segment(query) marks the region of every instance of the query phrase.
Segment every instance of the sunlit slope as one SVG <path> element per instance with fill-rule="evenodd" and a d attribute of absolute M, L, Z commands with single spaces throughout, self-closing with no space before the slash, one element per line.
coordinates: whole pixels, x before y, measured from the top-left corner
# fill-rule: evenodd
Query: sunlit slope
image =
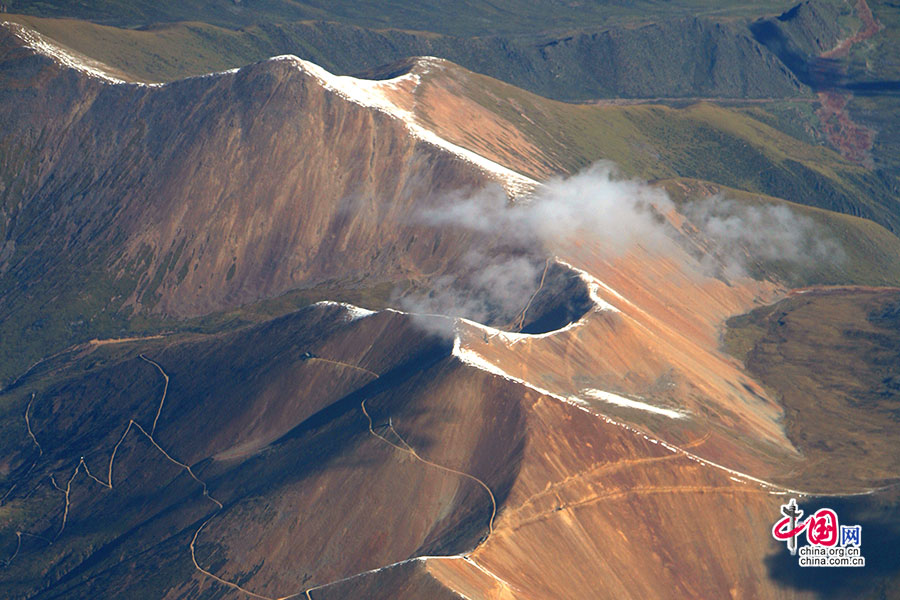
<path fill-rule="evenodd" d="M 540 178 L 559 172 L 574 172 L 598 160 L 612 160 L 627 174 L 652 180 L 676 177 L 688 177 L 871 219 L 893 230 L 900 230 L 900 209 L 897 204 L 897 193 L 892 178 L 848 162 L 830 149 L 808 144 L 743 113 L 709 103 L 695 104 L 682 109 L 650 105 L 579 105 L 555 102 L 443 61 L 429 65 L 431 77 L 426 76 L 417 94 L 419 115 L 448 137 Z M 520 143 L 508 143 L 499 135 L 479 135 L 479 116 L 496 130 L 515 130 Z M 459 118 L 460 107 L 476 117 Z M 453 102 L 455 110 L 440 110 L 444 104 Z"/>
<path fill-rule="evenodd" d="M 37 314 L 47 307 L 15 292 L 6 293 L 11 327 L 25 327 L 8 339 L 21 340 L 10 371 L 47 355 L 46 339 L 65 340 L 52 349 L 100 335 L 116 335 L 139 322 L 129 317 L 145 308 L 178 316 L 225 310 L 301 287 L 324 285 L 333 290 L 420 279 L 453 263 L 467 247 L 467 233 L 453 241 L 413 226 L 380 231 L 372 213 L 347 211 L 400 194 L 405 199 L 380 216 L 402 221 L 411 207 L 439 201 L 440 192 L 486 185 L 484 163 L 499 172 L 506 168 L 541 179 L 603 159 L 614 160 L 626 174 L 658 179 L 686 175 L 751 191 L 768 190 L 803 204 L 818 204 L 871 216 L 891 225 L 890 196 L 864 193 L 874 176 L 819 147 L 810 146 L 743 115 L 707 104 L 686 108 L 569 105 L 547 100 L 440 60 L 418 59 L 394 68 L 397 83 L 347 82 L 366 98 L 351 101 L 322 83 L 331 76 L 323 71 L 306 72 L 289 60 L 264 62 L 239 71 L 157 87 L 114 85 L 58 66 L 9 38 L 4 75 L 8 130 L 21 132 L 0 146 L 7 216 L 0 230 L 16 243 L 4 245 L 1 269 L 18 269 L 20 281 L 48 269 L 60 275 L 40 278 L 38 297 L 59 302 L 56 319 L 44 323 Z M 771 273 L 787 284 L 831 283 L 896 284 L 896 240 L 871 223 L 812 212 L 848 253 L 846 266 L 805 273 L 776 268 Z M 209 241 L 189 232 L 212 215 L 224 215 Z M 449 144 L 439 148 L 415 138 L 433 135 Z M 32 122 L 45 122 L 44 138 L 33 135 Z M 217 100 L 196 105 L 198 96 L 219 95 Z M 31 222 L 41 224 L 24 237 L 18 237 Z M 807 183 L 790 169 L 813 174 Z M 336 261 L 340 261 L 340 281 L 332 280 Z M 56 251 L 61 240 L 68 244 L 66 253 Z M 46 137 L 59 133 L 60 139 L 48 145 Z M 128 77 L 113 69 L 111 77 Z"/>
<path fill-rule="evenodd" d="M 729 320 L 724 339 L 726 347 L 743 361 L 749 373 L 776 393 L 785 410 L 785 430 L 793 442 L 808 458 L 811 468 L 823 478 L 835 479 L 850 476 L 859 481 L 890 481 L 897 477 L 898 394 L 898 320 L 900 316 L 900 291 L 896 288 L 834 288 L 802 290 L 778 303 Z"/>
<path fill-rule="evenodd" d="M 3 148 L 3 227 L 6 324 L 16 334 L 2 337 L 16 381 L 0 394 L 0 581 L 12 597 L 285 598 L 542 598 L 875 596 L 897 576 L 896 553 L 873 551 L 869 570 L 841 584 L 802 581 L 781 569 L 785 552 L 769 533 L 787 494 L 867 494 L 841 499 L 841 518 L 863 523 L 876 548 L 896 548 L 896 491 L 897 471 L 890 427 L 875 442 L 856 438 L 828 447 L 828 436 L 894 410 L 890 398 L 872 398 L 869 405 L 829 398 L 830 415 L 798 427 L 793 410 L 819 390 L 807 367 L 822 350 L 846 390 L 890 388 L 895 309 L 885 300 L 876 307 L 857 289 L 838 303 L 775 305 L 793 286 L 814 283 L 889 283 L 897 280 L 897 237 L 871 221 L 793 204 L 787 214 L 840 244 L 847 262 L 793 266 L 748 255 L 744 271 L 716 263 L 715 246 L 689 221 L 691 203 L 719 193 L 743 206 L 787 206 L 782 200 L 682 176 L 665 164 L 655 176 L 674 204 L 653 187 L 588 174 L 581 190 L 617 192 L 622 211 L 642 209 L 647 226 L 632 215 L 599 231 L 581 203 L 576 226 L 554 237 L 508 226 L 542 200 L 527 180 L 565 171 L 566 148 L 544 128 L 568 123 L 568 112 L 612 109 L 561 105 L 523 94 L 502 101 L 499 84 L 480 78 L 441 60 L 421 59 L 401 65 L 380 82 L 336 77 L 293 56 L 155 88 L 110 81 L 99 67 L 12 42 L 3 47 L 4 121 L 17 136 Z M 456 274 L 474 249 L 537 256 L 544 273 L 514 299 L 521 312 L 493 327 L 467 320 L 323 303 L 243 329 L 235 326 L 290 310 L 292 295 L 335 293 L 402 303 L 389 289 L 402 280 L 421 290 Z M 669 120 L 718 122 L 731 112 L 701 106 L 686 110 L 612 107 L 621 137 L 597 138 L 615 148 Z M 86 343 L 58 353 L 60 346 L 96 335 L 104 315 L 114 311 L 122 321 L 197 315 L 178 333 L 127 342 Z M 479 191 L 501 208 L 475 226 L 409 217 L 448 213 L 460 196 Z M 842 163 L 790 139 L 768 157 L 840 168 Z M 721 338 L 728 317 L 753 310 L 750 329 L 727 355 Z M 730 135 L 761 146 L 773 132 L 749 120 Z M 528 332 L 540 309 L 554 314 L 558 327 Z M 615 225 L 648 235 L 617 246 Z M 633 202 L 629 194 L 658 199 L 659 208 Z M 27 372 L 22 347 L 42 360 Z M 558 310 L 541 293 L 571 301 Z M 794 384 L 793 399 L 771 380 Z"/>
<path fill-rule="evenodd" d="M 5 241 L 0 258 L 3 339 L 12 341 L 5 369 L 17 370 L 50 353 L 44 343 L 53 338 L 53 350 L 94 337 L 114 337 L 134 313 L 197 316 L 324 283 L 357 287 L 413 278 L 459 260 L 471 238 L 465 231 L 436 237 L 434 230 L 409 221 L 410 210 L 440 201 L 443 192 L 487 186 L 496 180 L 492 162 L 469 156 L 436 138 L 427 141 L 399 117 L 363 103 L 378 97 L 374 89 L 353 99 L 326 85 L 329 74 L 294 58 L 261 62 L 239 72 L 186 80 L 160 87 L 116 83 L 111 76 L 68 55 L 62 60 L 50 44 L 37 54 L 9 29 L 3 29 L 0 117 L 6 135 L 0 143 L 0 233 Z"/>
<path fill-rule="evenodd" d="M 466 363 L 445 340 L 422 334 L 421 321 L 393 312 L 372 313 L 344 306 L 321 304 L 266 324 L 227 335 L 178 337 L 90 347 L 64 357 L 52 372 L 33 377 L 2 397 L 3 451 L 18 487 L 9 494 L 0 526 L 4 556 L 13 558 L 0 575 L 12 598 L 92 597 L 249 598 L 445 598 L 456 594 L 499 599 L 659 597 L 684 598 L 738 594 L 779 598 L 812 598 L 813 594 L 773 575 L 769 558 L 782 550 L 767 533 L 782 501 L 781 489 L 697 460 L 712 438 L 701 435 L 681 447 Z M 856 590 L 862 594 L 881 581 L 875 577 Z"/>
<path fill-rule="evenodd" d="M 808 218 L 819 226 L 824 237 L 838 243 L 840 250 L 833 260 L 819 260 L 802 263 L 779 261 L 757 261 L 750 267 L 754 276 L 780 281 L 791 287 L 849 284 L 873 286 L 896 286 L 900 280 L 900 238 L 876 223 L 862 218 L 757 194 L 693 179 L 679 178 L 662 180 L 656 183 L 663 187 L 674 201 L 683 207 L 698 198 L 719 197 L 727 201 L 733 200 L 750 207 L 788 207 L 800 218 Z"/>
<path fill-rule="evenodd" d="M 235 590 L 216 581 L 216 576 L 269 598 L 279 597 L 422 554 L 452 554 L 470 550 L 489 529 L 495 505 L 481 479 L 501 503 L 516 472 L 520 424 L 512 391 L 503 392 L 501 382 L 465 369 L 450 358 L 450 346 L 443 340 L 422 334 L 409 319 L 395 313 L 370 314 L 335 305 L 316 305 L 298 314 L 228 336 L 88 348 L 82 355 L 91 374 L 73 379 L 71 370 L 3 397 L 4 423 L 22 408 L 30 413 L 2 443 L 19 486 L 4 501 L 2 520 L 4 559 L 13 553 L 18 531 L 29 532 L 16 560 L 0 573 L 8 597 L 93 596 L 190 597 L 199 590 L 219 598 Z M 430 460 L 470 476 L 436 468 L 390 445 L 410 444 Z M 388 424 L 413 426 L 401 442 Z M 50 475 L 71 492 L 63 495 L 51 484 Z"/>
<path fill-rule="evenodd" d="M 582 106 L 555 102 L 446 62 L 439 85 L 455 96 L 468 98 L 508 124 L 521 132 L 541 152 L 523 151 L 519 161 L 535 176 L 574 171 L 600 159 L 613 160 L 629 174 L 646 178 L 691 177 L 873 219 L 895 231 L 900 225 L 896 203 L 896 182 L 890 177 L 849 163 L 830 150 L 803 142 L 752 117 L 750 113 L 704 103 L 679 109 L 662 106 Z M 332 52 L 309 52 L 310 44 L 321 43 L 311 39 L 294 48 L 278 42 L 291 34 L 269 30 L 249 40 L 245 32 L 221 29 L 197 21 L 147 30 L 133 30 L 99 26 L 85 21 L 44 19 L 12 15 L 8 17 L 33 27 L 67 47 L 106 63 L 125 77 L 143 81 L 165 81 L 239 66 L 276 54 L 295 52 L 335 72 L 346 71 Z M 370 62 L 371 50 L 343 61 L 357 65 L 353 71 L 379 66 Z M 408 54 L 433 54 L 437 50 L 421 44 L 409 48 Z M 335 33 L 318 32 L 323 41 Z M 337 48 L 354 48 L 360 44 L 348 43 Z M 650 91 L 646 95 L 667 95 Z"/>

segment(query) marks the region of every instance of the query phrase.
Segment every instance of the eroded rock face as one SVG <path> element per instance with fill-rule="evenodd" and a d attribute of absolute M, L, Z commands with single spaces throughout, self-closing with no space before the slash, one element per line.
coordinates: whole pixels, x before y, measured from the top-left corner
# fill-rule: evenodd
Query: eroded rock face
<path fill-rule="evenodd" d="M 659 597 L 686 598 L 727 594 L 802 599 L 813 595 L 772 574 L 780 548 L 768 533 L 784 497 L 779 490 L 696 458 L 719 443 L 710 432 L 676 447 L 625 424 L 460 361 L 442 337 L 425 335 L 415 318 L 394 312 L 367 313 L 324 302 L 278 320 L 231 334 L 94 347 L 77 356 L 54 384 L 36 387 L 33 401 L 22 391 L 29 429 L 42 454 L 26 443 L 7 460 L 22 489 L 9 497 L 18 520 L 2 523 L 4 547 L 16 543 L 15 531 L 28 531 L 18 555 L 0 575 L 12 597 L 50 597 L 61 592 L 76 597 L 147 593 L 166 598 L 280 598 L 293 593 L 318 598 L 443 598 L 458 594 L 499 599 Z"/>
<path fill-rule="evenodd" d="M 288 289 L 336 277 L 351 280 L 399 277 L 444 270 L 456 259 L 467 233 L 446 231 L 440 236 L 408 219 L 413 206 L 434 206 L 444 191 L 486 185 L 491 179 L 459 158 L 411 135 L 402 121 L 346 99 L 327 89 L 296 60 L 271 60 L 236 72 L 187 80 L 160 87 L 112 85 L 54 64 L 51 60 L 14 46 L 15 37 L 7 34 L 1 123 L 20 148 L 10 148 L 8 160 L 24 160 L 18 171 L 30 174 L 23 187 L 7 186 L 5 234 L 18 242 L 8 267 L 11 274 L 68 268 L 79 271 L 106 270 L 116 279 L 134 281 L 127 303 L 173 315 L 196 315 L 282 293 Z"/>
<path fill-rule="evenodd" d="M 470 124 L 446 119 L 457 111 L 450 86 L 419 87 L 423 62 L 390 84 L 339 80 L 289 56 L 232 72 L 154 87 L 115 83 L 61 66 L 5 39 L 0 122 L 17 135 L 0 158 L 23 174 L 4 186 L 2 229 L 13 242 L 0 255 L 14 283 L 2 290 L 10 305 L 44 278 L 51 290 L 70 293 L 92 275 L 133 282 L 118 298 L 126 305 L 183 317 L 229 307 L 337 276 L 350 282 L 411 279 L 425 289 L 440 276 L 453 279 L 475 295 L 471 247 L 542 266 L 511 309 L 491 306 L 485 322 L 319 303 L 296 313 L 238 331 L 80 345 L 4 393 L 14 410 L 3 417 L 21 440 L 0 439 L 9 511 L 0 523 L 7 565 L 0 578 L 19 597 L 147 595 L 170 598 L 485 597 L 489 598 L 704 597 L 806 597 L 807 587 L 789 588 L 773 571 L 771 557 L 779 548 L 768 532 L 788 489 L 761 479 L 803 463 L 782 426 L 783 408 L 718 346 L 724 319 L 779 296 L 778 285 L 745 277 L 721 278 L 699 269 L 687 243 L 610 250 L 596 238 L 575 238 L 544 248 L 532 237 L 493 239 L 492 232 L 411 218 L 418 210 L 440 211 L 448 193 L 488 185 L 509 170 L 422 129 L 429 121 L 461 144 L 490 115 L 482 111 Z M 514 131 L 474 145 L 501 161 L 506 143 L 521 141 Z M 679 216 L 659 214 L 673 236 L 678 236 Z"/>

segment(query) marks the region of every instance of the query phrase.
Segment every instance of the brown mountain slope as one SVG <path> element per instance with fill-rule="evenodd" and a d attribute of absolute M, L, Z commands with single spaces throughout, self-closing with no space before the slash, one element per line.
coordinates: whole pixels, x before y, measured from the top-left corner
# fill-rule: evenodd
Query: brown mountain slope
<path fill-rule="evenodd" d="M 348 287 L 411 281 L 426 309 L 449 280 L 468 303 L 487 287 L 513 282 L 509 306 L 487 307 L 484 318 L 512 332 L 464 319 L 321 303 L 252 327 L 75 346 L 52 354 L 0 393 L 0 557 L 0 582 L 13 598 L 391 598 L 803 597 L 852 591 L 876 595 L 899 570 L 887 549 L 896 544 L 896 487 L 898 474 L 883 446 L 872 446 L 881 467 L 876 475 L 852 472 L 857 456 L 826 476 L 792 444 L 776 390 L 764 388 L 718 346 L 726 318 L 785 297 L 787 288 L 742 239 L 733 244 L 758 278 L 716 254 L 718 247 L 655 188 L 591 174 L 567 183 L 584 196 L 602 188 L 613 202 L 588 207 L 635 212 L 623 221 L 596 220 L 590 212 L 536 212 L 560 184 L 537 185 L 474 150 L 504 161 L 537 150 L 518 129 L 492 125 L 490 111 L 472 111 L 471 123 L 438 121 L 465 108 L 450 95 L 428 96 L 426 62 L 385 82 L 337 77 L 289 56 L 230 72 L 153 88 L 114 81 L 96 65 L 86 65 L 10 31 L 2 58 L 2 118 L 15 134 L 4 149 L 4 230 L 3 324 L 22 336 L 58 340 L 40 320 L 76 299 L 87 315 L 140 308 L 139 316 L 201 314 L 318 283 Z M 841 494 L 850 519 L 863 512 L 877 541 L 865 580 L 816 588 L 784 569 L 784 551 L 769 532 L 786 495 Z M 460 200 L 475 188 L 493 210 L 458 220 Z M 479 259 L 496 256 L 537 262 L 538 274 L 511 260 L 480 271 Z M 536 224 L 567 225 L 561 235 L 541 235 Z M 34 298 L 47 299 L 34 313 L 25 312 Z M 843 227 L 864 231 L 856 220 L 841 220 Z"/>
<path fill-rule="evenodd" d="M 0 30 L 0 125 L 7 134 L 0 143 L 0 236 L 4 241 L 0 257 L 0 307 L 2 336 L 19 342 L 21 351 L 5 356 L 4 364 L 16 372 L 55 349 L 94 337 L 117 337 L 130 328 L 129 315 L 139 313 L 152 319 L 201 315 L 318 284 L 358 288 L 411 280 L 455 270 L 473 238 L 470 232 L 445 230 L 440 234 L 408 219 L 413 207 L 438 206 L 446 192 L 489 185 L 496 180 L 516 191 L 532 183 L 527 178 L 410 128 L 401 118 L 364 103 L 379 92 L 362 89 L 362 97 L 351 98 L 330 86 L 329 74 L 291 57 L 260 63 L 235 72 L 191 79 L 159 87 L 119 83 L 111 76 L 14 25 Z"/>
<path fill-rule="evenodd" d="M 521 425 L 513 394 L 489 376 L 469 373 L 449 356 L 450 347 L 442 340 L 415 334 L 411 320 L 393 312 L 358 318 L 341 306 L 319 304 L 293 316 L 237 335 L 147 348 L 161 372 L 131 351 L 115 349 L 85 377 L 66 378 L 28 400 L 30 433 L 42 450 L 37 458 L 28 444 L 4 448 L 10 470 L 23 474 L 18 489 L 4 509 L 4 533 L 26 531 L 30 535 L 16 560 L 3 573 L 4 585 L 18 597 L 107 596 L 115 589 L 160 597 L 170 587 L 175 597 L 192 597 L 196 590 L 229 591 L 216 577 L 274 598 L 420 554 L 450 554 L 471 549 L 493 520 L 495 501 L 501 503 L 515 473 Z M 391 428 L 391 418 L 415 424 L 420 431 L 401 442 Z M 393 446 L 406 442 L 440 467 L 432 466 Z M 129 565 L 138 569 L 130 575 L 109 574 Z M 115 524 L 98 521 L 98 515 L 116 515 Z M 164 397 L 162 373 L 169 377 Z"/>
<path fill-rule="evenodd" d="M 14 392 L 19 440 L 3 440 L 9 468 L 21 476 L 2 514 L 3 547 L 13 557 L 0 576 L 11 598 L 165 597 L 170 598 L 442 598 L 462 594 L 468 598 L 745 597 L 800 598 L 815 597 L 773 571 L 783 549 L 767 533 L 783 499 L 782 490 L 695 460 L 708 437 L 676 449 L 647 434 L 460 361 L 443 339 L 419 335 L 417 320 L 395 312 L 365 313 L 320 303 L 288 317 L 232 335 L 96 347 L 73 360 L 50 381 L 29 383 Z"/>
<path fill-rule="evenodd" d="M 411 136 L 401 121 L 349 101 L 328 90 L 299 61 L 273 60 L 233 73 L 193 79 L 161 87 L 113 85 L 56 66 L 51 60 L 14 47 L 14 36 L 7 34 L 2 124 L 20 146 L 21 171 L 30 174 L 18 206 L 7 196 L 6 236 L 17 240 L 37 230 L 43 238 L 33 248 L 23 238 L 3 269 L 14 275 L 39 256 L 45 264 L 61 252 L 79 257 L 90 244 L 90 260 L 126 278 L 136 276 L 135 289 L 127 301 L 177 315 L 200 314 L 282 292 L 303 282 L 321 280 L 338 271 L 347 277 L 436 269 L 453 258 L 455 239 L 436 244 L 414 228 L 396 226 L 413 202 L 428 204 L 445 190 L 484 184 L 489 180 L 457 157 Z M 102 254 L 115 248 L 116 256 Z"/>

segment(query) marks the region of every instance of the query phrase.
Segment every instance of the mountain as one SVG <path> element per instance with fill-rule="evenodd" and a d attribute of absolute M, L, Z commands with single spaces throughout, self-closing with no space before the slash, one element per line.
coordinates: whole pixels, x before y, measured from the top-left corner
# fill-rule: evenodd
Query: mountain
<path fill-rule="evenodd" d="M 14 33 L 7 32 L 1 120 L 11 142 L 4 153 L 4 234 L 5 313 L 19 316 L 3 320 L 6 327 L 23 327 L 39 336 L 77 328 L 95 317 L 115 324 L 119 314 L 144 308 L 179 317 L 200 315 L 279 295 L 297 287 L 323 285 L 337 273 L 343 284 L 364 288 L 385 280 L 414 279 L 426 272 L 451 270 L 471 236 L 467 232 L 435 234 L 405 218 L 413 204 L 424 208 L 440 200 L 443 192 L 491 182 L 485 172 L 501 177 L 508 186 L 528 185 L 529 179 L 479 158 L 473 165 L 463 150 L 410 134 L 403 121 L 328 89 L 323 70 L 293 58 L 267 61 L 235 73 L 193 79 L 162 87 L 119 84 L 99 76 L 62 67 L 53 60 L 23 48 Z M 49 299 L 56 304 L 35 306 L 34 297 Z M 364 99 L 381 93 L 359 89 Z"/>
<path fill-rule="evenodd" d="M 780 134 L 758 122 L 716 108 L 574 107 L 541 99 L 440 60 L 423 60 L 393 67 L 395 78 L 368 82 L 338 78 L 309 63 L 292 58 L 264 61 L 240 70 L 163 85 L 121 83 L 115 71 L 59 48 L 52 59 L 28 47 L 58 48 L 48 40 L 17 26 L 8 26 L 3 66 L 3 126 L 13 134 L 3 155 L 4 254 L 3 337 L 19 341 L 4 362 L 9 377 L 41 358 L 48 339 L 73 344 L 99 336 L 120 337 L 137 325 L 141 331 L 179 326 L 169 320 L 228 310 L 300 288 L 311 291 L 313 299 L 370 297 L 378 289 L 421 287 L 426 279 L 464 271 L 467 249 L 476 242 L 471 231 L 435 229 L 409 219 L 410 211 L 440 206 L 450 192 L 498 180 L 512 193 L 522 192 L 536 180 L 601 159 L 613 159 L 633 175 L 664 177 L 685 175 L 747 185 L 742 173 L 770 173 L 749 189 L 762 192 L 797 188 L 796 169 L 809 174 L 809 184 L 788 197 L 806 200 L 810 189 L 825 191 L 812 199 L 831 209 L 835 203 L 863 216 L 883 215 L 887 225 L 894 222 L 886 207 L 857 205 L 849 194 L 872 203 L 863 191 L 848 191 L 849 182 L 868 176 L 860 168 L 782 135 L 775 146 L 767 140 Z M 840 273 L 791 283 L 891 283 L 899 276 L 889 251 L 875 272 L 853 260 Z M 733 152 L 727 163 L 742 165 L 737 172 L 701 159 L 697 150 L 681 151 L 671 135 L 686 130 L 698 133 L 708 152 Z M 872 250 L 852 243 L 849 248 L 873 259 Z M 858 241 L 878 233 L 851 234 Z M 145 322 L 128 319 L 138 313 Z"/>
<path fill-rule="evenodd" d="M 884 181 L 870 169 L 764 122 L 751 111 L 714 105 L 573 105 L 549 100 L 436 57 L 411 58 L 347 78 L 290 54 L 175 82 L 149 81 L 21 25 L 7 23 L 0 41 L 0 195 L 0 348 L 5 386 L 0 394 L 0 581 L 11 598 L 521 598 L 876 597 L 889 595 L 898 580 L 897 541 L 896 312 L 900 249 L 890 197 L 871 197 Z M 837 508 L 843 522 L 863 524 L 867 567 L 813 575 L 791 563 L 771 534 L 780 506 L 792 497 Z"/>
<path fill-rule="evenodd" d="M 21 22 L 59 39 L 78 51 L 93 55 L 144 80 L 171 79 L 202 73 L 211 68 L 228 68 L 277 54 L 291 53 L 322 65 L 339 74 L 352 74 L 414 56 L 428 55 L 444 58 L 477 72 L 498 78 L 542 95 L 567 100 L 587 100 L 602 97 L 674 97 L 785 98 L 809 94 L 790 70 L 742 25 L 697 18 L 677 18 L 660 22 L 606 26 L 563 32 L 536 32 L 532 34 L 461 36 L 397 28 L 371 29 L 341 22 L 313 21 L 258 23 L 236 30 L 195 22 L 164 25 L 138 31 L 39 18 L 16 17 Z"/>

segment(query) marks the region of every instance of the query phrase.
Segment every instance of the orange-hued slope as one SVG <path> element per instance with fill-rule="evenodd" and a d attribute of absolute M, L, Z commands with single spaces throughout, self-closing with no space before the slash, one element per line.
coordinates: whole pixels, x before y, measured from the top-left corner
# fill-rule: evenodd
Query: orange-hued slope
<path fill-rule="evenodd" d="M 124 305 L 145 315 L 202 315 L 325 282 L 348 286 L 410 280 L 425 294 L 441 278 L 470 283 L 472 247 L 547 262 L 506 331 L 464 318 L 319 302 L 265 322 L 200 333 L 202 327 L 81 344 L 49 355 L 0 393 L 3 494 L 0 504 L 0 585 L 9 598 L 340 599 L 808 598 L 815 594 L 778 569 L 789 557 L 770 532 L 788 495 L 868 493 L 837 477 L 825 488 L 806 488 L 804 457 L 789 438 L 778 400 L 719 347 L 726 318 L 775 301 L 788 293 L 778 283 L 712 271 L 699 254 L 698 236 L 676 212 L 653 215 L 664 235 L 618 247 L 596 233 L 515 243 L 487 228 L 421 222 L 410 215 L 443 207 L 451 193 L 501 185 L 511 203 L 525 207 L 540 184 L 520 173 L 544 178 L 553 168 L 510 124 L 456 93 L 457 79 L 440 79 L 446 63 L 424 58 L 386 81 L 336 77 L 295 57 L 282 57 L 230 72 L 158 86 L 134 85 L 7 25 L 0 57 L 0 118 L 21 139 L 21 155 L 3 154 L 4 166 L 22 160 L 21 201 L 5 227 L 23 242 L 0 269 L 11 276 L 42 274 L 54 287 L 136 277 Z M 896 507 L 894 491 L 881 491 L 870 501 Z M 520 332 L 540 322 L 559 324 L 535 333 Z M 62 278 L 71 269 L 84 279 Z"/>

